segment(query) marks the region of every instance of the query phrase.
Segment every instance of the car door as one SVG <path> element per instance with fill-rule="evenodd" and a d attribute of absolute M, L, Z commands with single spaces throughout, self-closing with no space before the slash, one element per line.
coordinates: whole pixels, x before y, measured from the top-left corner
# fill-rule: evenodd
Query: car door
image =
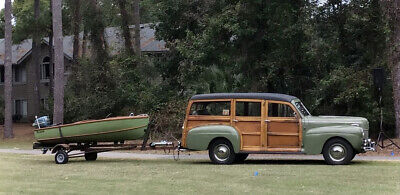
<path fill-rule="evenodd" d="M 266 118 L 265 122 L 267 131 L 266 132 L 266 140 L 267 150 L 270 151 L 284 152 L 288 151 L 293 152 L 299 152 L 301 147 L 301 129 L 300 116 L 297 112 L 293 105 L 287 102 L 275 101 L 267 101 L 266 112 Z"/>
<path fill-rule="evenodd" d="M 262 103 L 263 103 L 263 100 L 249 99 L 238 99 L 234 100 L 235 108 L 233 122 L 233 126 L 240 132 L 241 136 L 241 150 L 248 151 L 260 151 L 263 146 L 263 141 L 264 123 L 263 119 L 264 115 Z"/>

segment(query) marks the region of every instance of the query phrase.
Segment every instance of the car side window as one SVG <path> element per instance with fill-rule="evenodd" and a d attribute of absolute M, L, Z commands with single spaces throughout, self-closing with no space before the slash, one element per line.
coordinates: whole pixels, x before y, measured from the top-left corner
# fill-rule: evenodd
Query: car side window
<path fill-rule="evenodd" d="M 269 103 L 268 106 L 268 117 L 296 117 L 295 111 L 288 105 L 287 104 L 273 103 Z"/>
<path fill-rule="evenodd" d="M 190 111 L 190 115 L 206 115 L 225 116 L 229 116 L 230 114 L 230 102 L 228 101 L 218 101 L 216 102 L 196 102 L 192 104 Z"/>
<path fill-rule="evenodd" d="M 236 116 L 261 116 L 261 102 L 247 102 L 237 101 L 236 104 Z"/>

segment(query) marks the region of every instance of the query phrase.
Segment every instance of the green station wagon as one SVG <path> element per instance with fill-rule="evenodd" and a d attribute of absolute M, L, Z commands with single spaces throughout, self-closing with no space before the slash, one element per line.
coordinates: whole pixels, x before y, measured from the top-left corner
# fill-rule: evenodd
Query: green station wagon
<path fill-rule="evenodd" d="M 375 145 L 368 137 L 369 124 L 367 119 L 360 117 L 336 116 L 312 116 L 300 100 L 294 96 L 272 93 L 217 93 L 196 95 L 191 98 L 187 107 L 182 136 L 182 147 L 191 150 L 208 150 L 211 161 L 218 164 L 229 164 L 244 161 L 250 153 L 254 153 L 323 154 L 326 163 L 334 165 L 348 164 L 356 154 L 368 151 L 375 150 Z"/>

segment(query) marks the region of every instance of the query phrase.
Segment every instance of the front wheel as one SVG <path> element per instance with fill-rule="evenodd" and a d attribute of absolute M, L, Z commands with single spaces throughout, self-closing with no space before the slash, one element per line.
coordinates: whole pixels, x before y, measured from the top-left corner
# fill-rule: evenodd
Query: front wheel
<path fill-rule="evenodd" d="M 334 165 L 342 165 L 349 164 L 352 159 L 354 158 L 354 154 L 355 154 L 352 146 L 346 141 L 342 139 L 336 138 L 328 141 L 324 146 L 323 151 L 323 155 L 325 160 L 327 164 Z"/>
<path fill-rule="evenodd" d="M 68 155 L 65 151 L 61 149 L 60 151 L 59 149 L 55 155 L 55 160 L 56 164 L 64 164 L 68 163 Z"/>
<path fill-rule="evenodd" d="M 226 140 L 222 139 L 217 139 L 219 140 L 214 141 L 209 148 L 209 156 L 212 162 L 216 164 L 231 164 L 234 162 L 235 158 L 235 154 L 232 146 L 230 142 Z"/>

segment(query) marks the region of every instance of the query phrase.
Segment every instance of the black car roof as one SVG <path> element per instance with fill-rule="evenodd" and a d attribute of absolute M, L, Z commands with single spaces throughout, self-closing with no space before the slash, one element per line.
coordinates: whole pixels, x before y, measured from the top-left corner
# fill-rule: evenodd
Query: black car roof
<path fill-rule="evenodd" d="M 284 94 L 274 93 L 212 93 L 210 94 L 203 94 L 195 95 L 191 97 L 191 100 L 197 100 L 218 99 L 259 99 L 272 100 L 290 102 L 294 99 L 297 99 L 297 97 Z"/>

